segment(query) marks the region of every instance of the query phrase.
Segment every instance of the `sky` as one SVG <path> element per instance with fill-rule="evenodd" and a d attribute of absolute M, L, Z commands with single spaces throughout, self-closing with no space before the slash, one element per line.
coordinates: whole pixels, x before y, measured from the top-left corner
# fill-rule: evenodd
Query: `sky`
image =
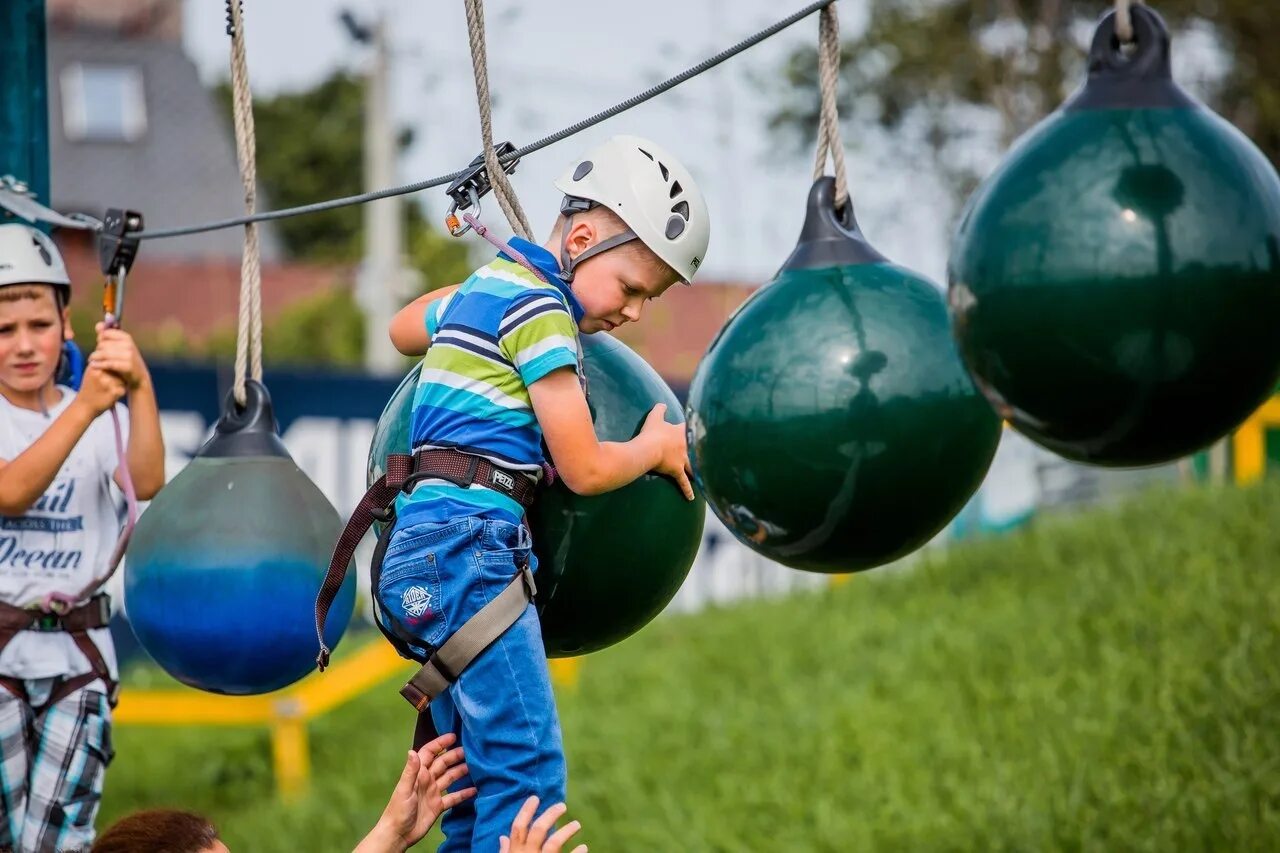
<path fill-rule="evenodd" d="M 644 105 L 528 157 L 512 178 L 536 235 L 549 231 L 560 201 L 552 182 L 588 148 L 619 132 L 652 138 L 684 161 L 703 188 L 712 217 L 712 240 L 701 274 L 707 280 L 768 281 L 793 248 L 800 229 L 813 168 L 811 149 L 795 150 L 767 132 L 767 116 L 775 101 L 768 92 L 786 55 L 797 46 L 817 41 L 817 15 L 813 15 L 773 38 Z M 495 139 L 525 144 L 624 99 L 807 5 L 803 0 L 646 0 L 645 4 L 605 0 L 563 0 L 540 4 L 492 0 L 485 4 L 490 84 L 494 97 Z M 257 96 L 308 88 L 338 68 L 364 69 L 368 50 L 352 42 L 337 19 L 343 7 L 365 20 L 386 15 L 393 45 L 393 110 L 398 121 L 415 129 L 417 141 L 398 166 L 404 183 L 446 173 L 465 166 L 480 150 L 480 132 L 463 3 L 408 0 L 271 0 L 246 5 L 246 41 L 252 86 Z M 850 180 L 860 226 L 883 253 L 940 281 L 945 267 L 950 198 L 933 175 L 898 159 L 888 144 L 864 141 L 849 151 Z M 227 76 L 228 48 L 221 2 L 186 3 L 185 46 L 210 84 Z M 862 27 L 863 3 L 849 0 L 838 4 L 843 34 Z M 423 193 L 430 214 L 440 218 L 447 202 L 442 189 Z M 495 204 L 489 203 L 486 223 L 506 227 Z"/>

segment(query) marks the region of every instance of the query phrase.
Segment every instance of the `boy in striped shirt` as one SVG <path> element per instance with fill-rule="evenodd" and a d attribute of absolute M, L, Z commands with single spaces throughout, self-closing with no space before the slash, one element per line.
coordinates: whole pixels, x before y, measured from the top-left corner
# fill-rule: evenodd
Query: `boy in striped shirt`
<path fill-rule="evenodd" d="M 684 427 L 666 423 L 661 404 L 651 411 L 638 435 L 629 442 L 599 442 L 580 381 L 579 335 L 608 331 L 641 318 L 645 301 L 661 296 L 676 281 L 688 284 L 705 254 L 710 229 L 704 199 L 686 168 L 655 144 L 637 137 L 618 136 L 594 150 L 555 184 L 565 195 L 560 216 L 544 248 L 515 237 L 510 245 L 542 273 L 541 278 L 503 253 L 458 285 L 425 295 L 396 314 L 389 331 L 395 346 L 404 354 L 425 355 L 412 413 L 412 450 L 445 448 L 484 458 L 509 475 L 536 481 L 542 473 L 544 440 L 567 487 L 580 495 L 614 491 L 650 471 L 671 476 L 688 499 L 693 499 Z M 547 804 L 563 801 L 566 775 L 561 739 L 536 609 L 530 604 L 520 618 L 429 705 L 437 731 L 459 736 L 478 796 L 448 812 L 442 822 L 446 851 L 495 850 L 524 800 L 534 794 Z M 522 565 L 537 569 L 521 505 L 503 492 L 476 484 L 464 487 L 443 479 L 426 479 L 397 500 L 396 519 L 375 593 L 386 617 L 424 658 L 510 583 Z"/>

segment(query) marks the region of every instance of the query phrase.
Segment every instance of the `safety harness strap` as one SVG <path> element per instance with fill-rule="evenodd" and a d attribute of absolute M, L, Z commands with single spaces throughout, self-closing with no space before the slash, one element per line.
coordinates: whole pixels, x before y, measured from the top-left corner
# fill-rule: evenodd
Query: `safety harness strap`
<path fill-rule="evenodd" d="M 536 495 L 536 483 L 522 472 L 502 468 L 479 456 L 464 453 L 451 449 L 422 449 L 414 454 L 413 482 L 423 479 L 442 479 L 464 488 L 473 485 L 479 485 L 506 495 L 525 508 L 531 506 Z"/>
<path fill-rule="evenodd" d="M 473 660 L 518 620 L 537 593 L 531 570 L 525 565 L 501 593 L 487 604 L 456 631 L 404 686 L 400 692 L 421 714 L 429 703 L 450 686 Z"/>
<path fill-rule="evenodd" d="M 374 521 L 385 519 L 387 510 L 413 473 L 413 457 L 407 454 L 389 454 L 386 460 L 386 473 L 373 484 L 362 498 L 344 528 L 336 545 L 322 585 L 315 602 L 315 616 L 317 637 L 319 642 L 318 668 L 322 671 L 328 666 L 330 651 L 324 641 L 323 633 L 329 611 L 345 579 L 359 543 Z"/>
<path fill-rule="evenodd" d="M 64 680 L 52 691 L 46 707 L 52 705 L 97 680 L 101 679 L 106 686 L 108 699 L 111 706 L 115 707 L 118 698 L 119 686 L 118 682 L 112 678 L 105 659 L 96 645 L 84 631 L 72 631 L 71 636 L 76 645 L 92 666 L 89 672 Z"/>
<path fill-rule="evenodd" d="M 413 647 L 419 640 L 406 632 L 397 620 L 386 615 L 376 594 L 372 598 L 373 617 L 376 626 L 401 657 L 419 662 L 424 661 L 425 654 Z M 373 591 L 380 589 L 382 568 L 389 543 L 394 531 L 395 519 L 392 512 L 376 542 L 371 561 L 370 584 Z"/>

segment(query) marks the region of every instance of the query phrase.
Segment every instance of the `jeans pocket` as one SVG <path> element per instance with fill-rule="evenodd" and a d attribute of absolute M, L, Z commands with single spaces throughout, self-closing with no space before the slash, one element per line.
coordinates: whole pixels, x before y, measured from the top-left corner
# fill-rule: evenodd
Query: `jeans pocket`
<path fill-rule="evenodd" d="M 482 566 L 510 567 L 518 568 L 530 560 L 532 541 L 530 531 L 524 524 L 516 524 L 496 519 L 491 519 L 484 522 L 476 551 L 477 559 Z"/>
<path fill-rule="evenodd" d="M 382 611 L 423 645 L 435 649 L 449 634 L 449 622 L 446 610 L 442 605 L 442 574 L 450 565 L 466 555 L 466 548 L 472 538 L 470 521 L 462 521 L 442 524 L 417 525 L 394 533 L 376 583 L 375 593 Z"/>

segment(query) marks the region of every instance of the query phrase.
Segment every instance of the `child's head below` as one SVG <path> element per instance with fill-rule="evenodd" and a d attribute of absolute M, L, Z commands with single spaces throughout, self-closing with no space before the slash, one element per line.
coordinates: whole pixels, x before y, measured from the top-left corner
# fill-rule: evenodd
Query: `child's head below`
<path fill-rule="evenodd" d="M 11 395 L 26 395 L 38 393 L 51 383 L 58 368 L 64 342 L 72 337 L 66 300 L 69 283 L 65 267 L 56 247 L 46 235 L 26 225 L 9 223 L 0 225 L 0 389 Z"/>
<path fill-rule="evenodd" d="M 206 819 L 194 813 L 167 809 L 157 809 L 134 813 L 120 820 L 100 835 L 92 847 L 92 853 L 228 853 L 228 847 L 219 839 L 217 829 Z"/>
<path fill-rule="evenodd" d="M 682 164 L 656 144 L 635 136 L 615 136 L 577 162 L 555 185 L 565 194 L 560 216 L 545 247 L 559 257 L 564 274 L 585 312 L 579 327 L 583 333 L 606 331 L 641 318 L 645 301 L 660 297 L 674 282 L 690 283 L 705 255 L 710 231 L 707 207 L 698 186 Z"/>

